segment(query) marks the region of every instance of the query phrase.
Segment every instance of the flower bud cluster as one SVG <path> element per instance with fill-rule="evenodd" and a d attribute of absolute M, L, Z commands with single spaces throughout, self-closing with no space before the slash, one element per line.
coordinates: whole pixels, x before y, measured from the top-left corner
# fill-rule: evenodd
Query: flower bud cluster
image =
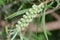
<path fill-rule="evenodd" d="M 24 28 L 28 26 L 31 21 L 32 23 L 33 18 L 35 18 L 39 12 L 43 11 L 44 5 L 42 6 L 38 5 L 38 6 L 34 4 L 32 7 L 33 8 L 30 8 L 28 12 L 27 11 L 25 15 L 23 15 L 23 18 L 19 19 L 21 20 L 17 22 L 19 23 L 15 25 L 19 25 L 22 29 L 23 31 L 24 29 Z"/>

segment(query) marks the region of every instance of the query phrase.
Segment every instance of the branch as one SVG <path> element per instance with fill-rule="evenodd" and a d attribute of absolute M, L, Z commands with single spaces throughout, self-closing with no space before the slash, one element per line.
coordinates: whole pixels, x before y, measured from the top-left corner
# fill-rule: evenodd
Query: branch
<path fill-rule="evenodd" d="M 60 20 L 60 16 L 56 13 L 54 12 L 50 14 L 58 20 Z"/>
<path fill-rule="evenodd" d="M 50 31 L 60 29 L 60 21 L 54 21 L 56 22 L 52 22 L 46 23 L 46 30 Z M 32 30 L 34 32 L 42 32 L 42 29 L 41 28 L 37 28 L 37 25 L 30 24 L 28 27 L 30 27 L 28 29 Z M 26 28 L 25 30 L 27 30 Z M 36 29 L 37 29 L 37 30 L 36 31 Z"/>

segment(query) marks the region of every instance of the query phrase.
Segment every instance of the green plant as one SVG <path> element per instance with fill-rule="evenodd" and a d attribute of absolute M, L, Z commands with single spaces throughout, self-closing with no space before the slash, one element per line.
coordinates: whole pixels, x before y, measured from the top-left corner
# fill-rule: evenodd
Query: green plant
<path fill-rule="evenodd" d="M 58 7 L 60 5 L 60 0 L 47 0 L 45 1 L 45 0 L 0 0 L 0 7 L 2 10 L 0 14 L 0 18 L 2 20 L 5 21 L 6 24 L 8 25 L 5 25 L 5 30 L 6 30 L 7 35 L 11 36 L 7 39 L 8 40 L 9 38 L 11 38 L 11 40 L 48 40 L 48 36 L 47 36 L 48 33 L 45 27 L 45 13 L 48 10 L 55 8 L 51 5 L 54 4 L 55 1 Z M 32 22 L 34 21 L 34 18 L 36 20 L 35 18 L 39 15 L 39 19 L 37 18 L 37 20 L 38 21 L 37 24 L 39 24 L 39 25 L 36 26 L 41 26 L 42 32 L 44 33 L 44 36 L 43 35 L 40 35 L 40 33 L 39 34 L 40 36 L 38 36 L 37 29 L 36 32 L 33 32 L 33 30 L 32 31 L 29 29 L 27 33 L 23 34 L 24 29 L 25 30 L 25 28 L 28 28 L 28 25 Z M 11 27 L 12 29 L 10 29 Z M 31 6 L 33 6 L 31 7 Z M 16 7 L 14 8 L 14 7 Z M 15 23 L 13 24 L 13 23 Z M 42 24 L 40 25 L 40 24 Z M 17 6 L 16 6 L 17 5 Z M 29 7 L 28 7 L 29 6 Z M 4 14 L 4 15 L 3 15 Z M 4 17 L 3 17 L 4 16 Z M 3 18 L 2 17 L 3 17 Z M 35 22 L 36 23 L 36 22 Z M 1 24 L 1 23 L 0 23 Z M 9 23 L 9 24 L 8 24 Z M 11 23 L 12 23 L 12 24 Z M 13 28 L 12 28 L 13 27 Z M 38 28 L 38 27 L 37 27 Z M 9 28 L 9 29 L 8 29 Z M 10 30 L 9 29 L 10 29 Z M 40 37 L 40 38 L 39 37 Z"/>
<path fill-rule="evenodd" d="M 14 32 L 14 35 L 11 40 L 13 40 L 20 31 L 20 39 L 23 40 L 24 40 L 24 36 L 23 35 L 22 30 L 25 30 L 23 29 L 29 25 L 29 24 L 33 19 L 34 18 L 37 16 L 37 13 L 43 12 L 43 11 L 44 7 L 45 7 L 43 3 L 39 4 L 41 5 L 35 5 L 35 3 L 32 7 L 32 8 L 29 9 L 29 12 L 28 10 L 24 16 L 23 14 L 23 18 L 20 19 L 16 25 L 16 29 L 12 32 Z M 43 21 L 42 22 L 44 23 L 43 26 L 44 24 L 43 28 L 45 25 L 44 20 L 45 22 L 45 16 L 44 15 L 46 14 L 43 13 L 43 20 L 42 18 Z M 47 39 L 48 40 L 47 35 L 45 30 L 44 28 L 44 33 Z M 16 32 L 15 33 L 15 31 L 16 31 Z"/>

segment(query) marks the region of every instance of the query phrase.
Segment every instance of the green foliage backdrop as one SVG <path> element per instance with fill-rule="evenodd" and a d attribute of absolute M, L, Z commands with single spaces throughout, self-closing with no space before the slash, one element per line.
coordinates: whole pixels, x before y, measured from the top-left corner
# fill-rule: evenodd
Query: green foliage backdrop
<path fill-rule="evenodd" d="M 55 20 L 54 18 L 51 17 L 51 18 L 49 16 L 46 15 L 46 18 L 45 18 L 45 14 L 47 10 L 49 10 L 49 9 L 53 9 L 54 7 L 56 7 L 56 6 L 60 6 L 60 0 L 0 0 L 0 9 L 2 10 L 0 11 L 0 20 L 4 20 L 5 23 L 5 25 L 4 25 L 5 27 L 4 27 L 4 31 L 2 32 L 4 34 L 2 37 L 5 36 L 5 38 L 1 39 L 2 40 L 6 39 L 6 40 L 60 40 L 60 38 L 57 39 L 55 39 L 55 37 L 54 37 L 55 34 L 54 33 L 56 33 L 56 32 L 50 32 L 46 30 L 45 25 L 46 22 L 48 22 L 48 21 L 52 21 L 53 19 Z M 24 33 L 25 28 L 28 28 L 28 26 L 29 24 L 36 24 L 37 25 L 37 28 L 39 27 L 40 28 L 42 29 L 42 33 L 36 31 L 36 32 L 33 32 L 31 29 L 28 29 L 28 31 L 26 33 Z M 59 33 L 60 33 L 60 31 L 58 31 L 59 32 L 58 34 L 60 35 Z M 40 23 L 41 25 L 38 24 Z M 38 15 L 39 15 L 39 16 Z M 37 16 L 38 16 L 38 17 Z M 54 34 L 54 35 L 53 34 Z M 56 35 L 57 36 L 57 35 Z M 60 36 L 59 37 L 60 37 Z"/>

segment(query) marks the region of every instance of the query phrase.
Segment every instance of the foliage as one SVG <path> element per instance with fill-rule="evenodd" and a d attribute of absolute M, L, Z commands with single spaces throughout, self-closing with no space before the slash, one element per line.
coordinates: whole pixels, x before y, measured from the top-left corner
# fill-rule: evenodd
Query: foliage
<path fill-rule="evenodd" d="M 39 1 L 35 0 L 0 0 L 0 6 L 3 10 L 2 9 L 3 13 L 0 15 L 2 15 L 5 17 L 3 18 L 0 17 L 0 19 L 4 19 L 6 23 L 6 27 L 6 31 L 7 35 L 11 37 L 9 37 L 10 39 L 11 40 L 16 40 L 14 39 L 18 40 L 16 39 L 23 40 L 48 40 L 49 39 L 47 34 L 48 34 L 47 30 L 45 28 L 45 13 L 48 9 L 52 9 L 54 7 L 52 6 L 55 1 L 57 2 L 57 5 L 60 5 L 59 1 L 60 3 L 60 0 L 56 1 L 58 0 L 51 0 L 50 2 L 43 4 L 45 1 L 46 0 L 37 0 Z M 43 31 L 43 32 L 41 35 L 40 32 L 38 37 L 38 33 L 34 32 L 29 29 L 27 33 L 23 34 L 23 32 L 25 29 L 25 28 L 29 27 L 27 26 L 35 20 L 33 19 L 37 20 L 35 18 L 39 13 L 41 15 L 39 16 L 40 20 L 38 19 L 37 18 L 38 22 L 42 23 L 41 24 L 41 28 Z M 13 26 L 13 24 L 11 25 L 7 24 L 9 22 L 15 23 L 14 24 Z M 35 23 L 37 23 L 36 21 Z M 27 4 L 27 5 L 26 6 L 26 4 Z M 16 5 L 17 5 L 17 6 L 16 7 Z M 14 9 L 14 7 L 15 7 L 15 8 Z M 3 14 L 4 14 L 5 15 L 3 15 Z M 40 16 L 41 16 L 41 17 L 40 18 Z M 13 21 L 13 19 L 14 19 L 14 20 Z M 19 19 L 19 20 L 18 21 L 18 19 Z M 38 27 L 37 26 L 37 28 L 38 28 Z M 44 33 L 44 34 L 43 35 L 43 33 Z M 10 35 L 8 35 L 8 34 L 9 34 Z"/>

